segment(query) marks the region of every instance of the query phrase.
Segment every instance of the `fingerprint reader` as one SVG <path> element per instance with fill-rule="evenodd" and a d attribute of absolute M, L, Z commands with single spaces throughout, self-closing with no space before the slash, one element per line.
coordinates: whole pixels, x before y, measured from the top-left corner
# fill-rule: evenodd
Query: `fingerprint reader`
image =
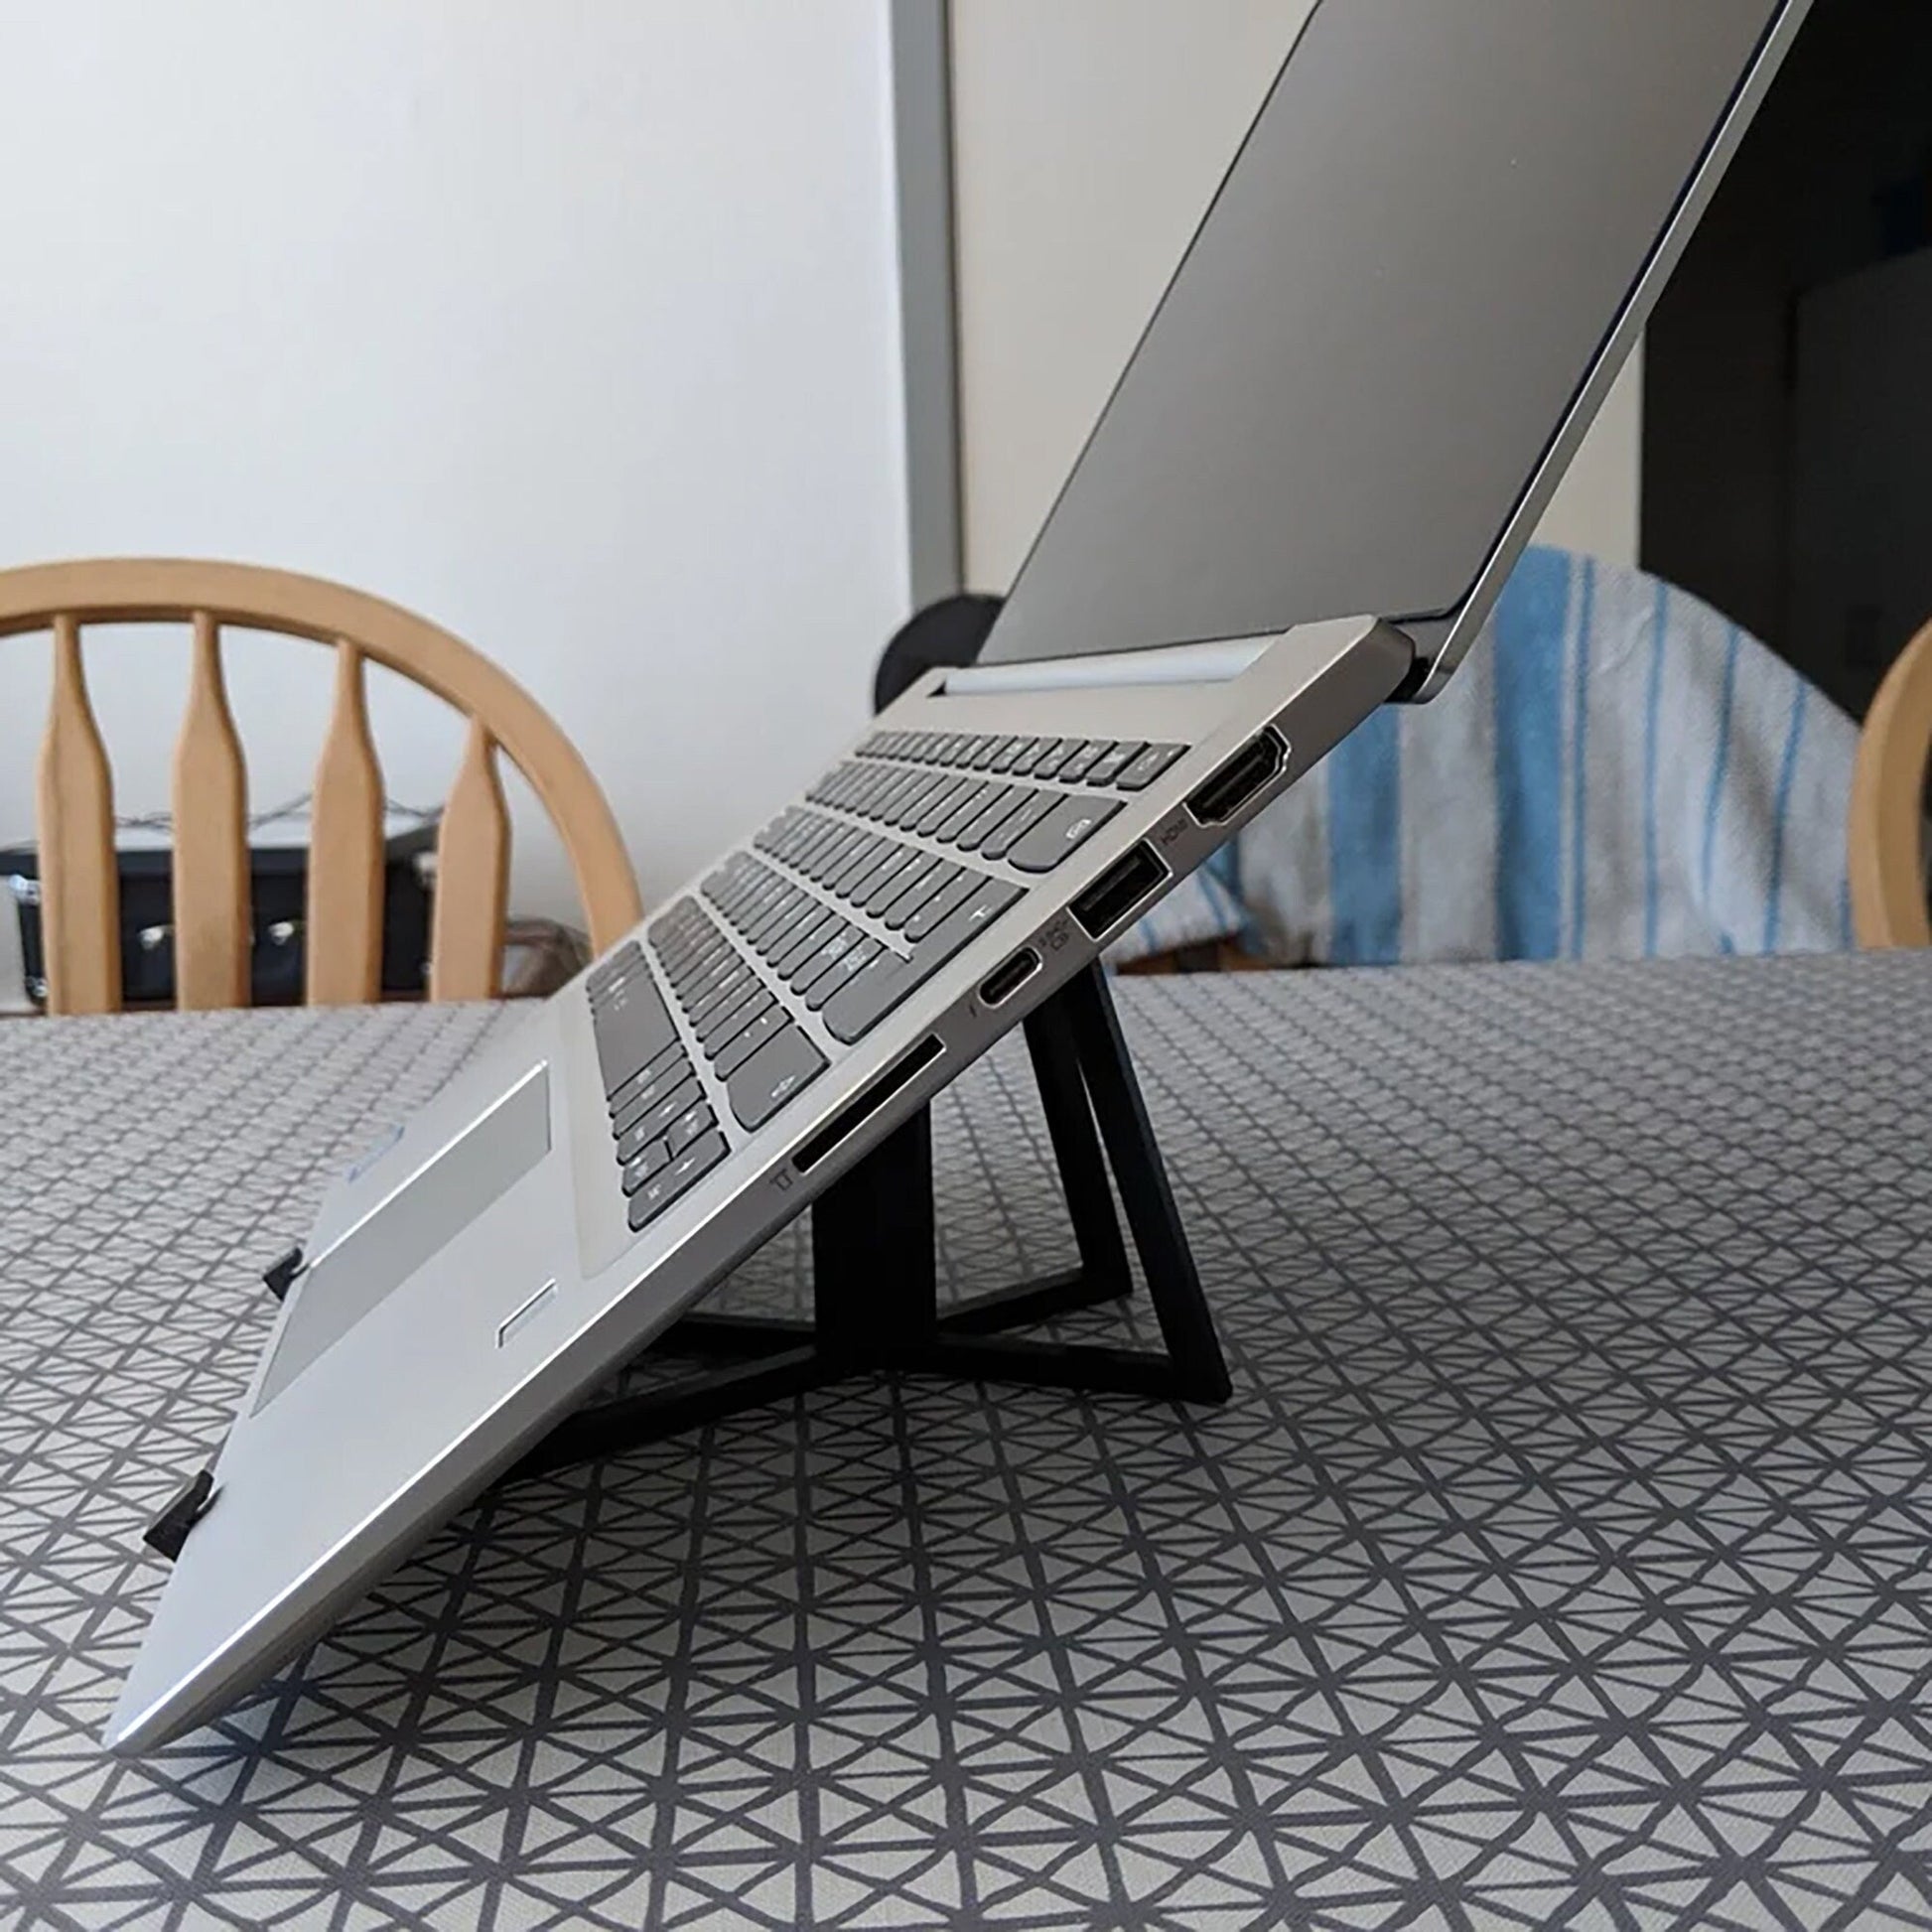
<path fill-rule="evenodd" d="M 557 1282 L 553 1279 L 541 1288 L 499 1324 L 496 1338 L 498 1348 L 504 1346 L 536 1317 L 557 1298 Z"/>

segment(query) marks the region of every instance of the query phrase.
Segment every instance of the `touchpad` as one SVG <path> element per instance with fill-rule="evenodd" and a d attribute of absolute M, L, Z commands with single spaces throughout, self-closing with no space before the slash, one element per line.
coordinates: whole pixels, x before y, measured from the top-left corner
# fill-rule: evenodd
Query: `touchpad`
<path fill-rule="evenodd" d="M 539 1064 L 459 1137 L 436 1154 L 298 1280 L 295 1303 L 282 1328 L 253 1410 L 257 1413 L 544 1157 L 551 1148 L 547 1067 Z"/>

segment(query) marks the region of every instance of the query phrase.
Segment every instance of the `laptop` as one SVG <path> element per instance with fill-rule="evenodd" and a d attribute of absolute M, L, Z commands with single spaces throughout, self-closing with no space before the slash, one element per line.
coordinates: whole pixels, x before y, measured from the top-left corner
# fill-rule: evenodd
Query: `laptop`
<path fill-rule="evenodd" d="M 975 666 L 927 674 L 772 821 L 713 865 L 362 1157 L 330 1190 L 104 1736 L 115 1751 L 147 1751 L 222 1711 L 305 1643 L 731 1269 L 895 1130 L 1385 701 L 1433 696 L 1473 638 L 1800 25 L 1809 0 L 1318 0 L 1052 510 Z"/>

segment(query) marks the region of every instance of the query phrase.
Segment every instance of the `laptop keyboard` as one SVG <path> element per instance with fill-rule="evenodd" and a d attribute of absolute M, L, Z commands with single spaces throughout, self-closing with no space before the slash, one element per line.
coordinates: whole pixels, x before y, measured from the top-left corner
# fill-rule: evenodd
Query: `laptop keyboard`
<path fill-rule="evenodd" d="M 612 1132 L 631 1230 L 640 1230 L 726 1158 L 730 1150 L 646 963 L 641 945 L 629 940 L 591 975 L 587 983 L 595 1038 L 610 1109 Z"/>
<path fill-rule="evenodd" d="M 834 1041 L 855 1043 L 1021 897 L 1025 888 L 961 859 L 991 862 L 1035 875 L 1050 872 L 1123 806 L 1104 793 L 1141 791 L 1185 752 L 1181 745 L 899 732 L 878 734 L 755 839 L 755 851 L 737 853 L 652 922 L 647 935 L 681 1015 L 727 1098 L 732 1124 L 719 1121 L 638 940 L 627 940 L 585 981 L 629 1227 L 639 1232 L 727 1157 L 736 1135 L 762 1127 L 826 1068 L 826 1055 L 797 1021 L 797 1009 L 816 1014 Z M 948 850 L 939 854 L 892 834 L 908 834 Z"/>
<path fill-rule="evenodd" d="M 967 868 L 951 867 L 906 890 L 881 921 L 909 948 L 901 953 L 750 855 L 739 855 L 705 882 L 705 891 L 747 942 L 842 1044 L 856 1042 L 1022 896 L 1022 888 Z M 826 886 L 857 910 L 873 875 L 863 874 L 845 887 Z"/>
<path fill-rule="evenodd" d="M 920 732 L 877 733 L 859 747 L 859 759 L 888 759 L 955 770 L 975 770 L 999 777 L 1034 778 L 1069 785 L 1080 783 L 1135 792 L 1146 788 L 1185 752 L 1182 745 Z"/>

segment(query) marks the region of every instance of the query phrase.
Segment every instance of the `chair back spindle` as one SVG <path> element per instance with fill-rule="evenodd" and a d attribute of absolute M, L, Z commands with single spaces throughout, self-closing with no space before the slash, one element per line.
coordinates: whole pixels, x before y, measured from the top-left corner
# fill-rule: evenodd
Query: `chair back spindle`
<path fill-rule="evenodd" d="M 175 751 L 172 798 L 174 822 L 171 912 L 177 1003 L 182 1010 L 225 1009 L 249 1003 L 251 924 L 245 766 L 225 690 L 218 627 L 210 612 L 194 614 L 192 665 L 188 698 Z"/>
<path fill-rule="evenodd" d="M 431 955 L 430 998 L 438 1000 L 478 1000 L 498 997 L 501 985 L 502 937 L 506 915 L 509 857 L 509 821 L 492 743 L 481 721 L 472 719 L 460 768 L 447 801 L 439 835 Z"/>
<path fill-rule="evenodd" d="M 384 786 L 368 723 L 361 653 L 345 640 L 338 643 L 334 706 L 314 776 L 305 925 L 307 1001 L 317 1006 L 372 1003 L 380 994 Z"/>
<path fill-rule="evenodd" d="M 110 770 L 86 687 L 76 617 L 64 613 L 53 616 L 54 671 L 51 706 L 38 768 L 39 858 L 42 935 L 50 1012 L 69 1016 L 117 1012 L 121 1001 L 118 889 Z"/>

